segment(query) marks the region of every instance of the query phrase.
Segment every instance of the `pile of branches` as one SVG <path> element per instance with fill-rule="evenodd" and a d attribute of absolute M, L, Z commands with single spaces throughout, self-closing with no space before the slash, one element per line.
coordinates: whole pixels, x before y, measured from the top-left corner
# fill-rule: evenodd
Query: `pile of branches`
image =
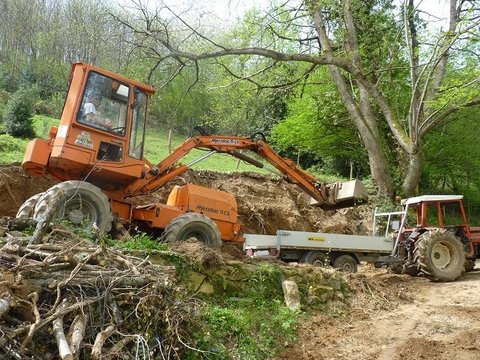
<path fill-rule="evenodd" d="M 146 258 L 140 258 L 119 250 L 95 244 L 58 228 L 46 236 L 41 243 L 32 243 L 32 238 L 8 235 L 0 239 L 0 358 L 23 359 L 76 359 L 80 358 L 99 359 L 153 359 L 182 358 L 181 350 L 187 347 L 184 335 L 185 322 L 197 306 L 193 301 L 181 301 L 183 291 L 175 282 L 175 267 L 154 265 Z"/>

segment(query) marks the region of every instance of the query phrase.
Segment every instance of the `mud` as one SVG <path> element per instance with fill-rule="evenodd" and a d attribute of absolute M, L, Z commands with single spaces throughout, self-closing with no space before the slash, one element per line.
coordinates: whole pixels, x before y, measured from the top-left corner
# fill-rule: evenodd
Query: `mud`
<path fill-rule="evenodd" d="M 480 338 L 478 334 L 480 327 L 480 270 L 466 274 L 461 280 L 451 283 L 434 283 L 422 278 L 412 278 L 405 275 L 392 275 L 380 270 L 365 273 L 364 281 L 359 282 L 363 274 L 351 276 L 358 281 L 351 283 L 355 293 L 351 308 L 347 312 L 334 317 L 318 314 L 304 324 L 299 333 L 299 338 L 295 344 L 290 344 L 287 348 L 276 360 L 291 359 L 303 360 L 318 359 L 398 360 L 405 359 L 413 360 L 428 359 L 445 360 L 449 359 L 466 360 L 480 358 Z"/>
<path fill-rule="evenodd" d="M 239 222 L 243 224 L 245 233 L 275 234 L 277 229 L 304 231 L 318 231 L 335 233 L 358 234 L 369 234 L 371 224 L 368 215 L 372 211 L 366 207 L 327 212 L 309 205 L 309 197 L 298 187 L 268 176 L 255 173 L 236 173 L 230 174 L 205 171 L 188 171 L 184 176 L 178 177 L 153 194 L 137 197 L 130 200 L 133 204 L 142 205 L 154 202 L 166 202 L 171 189 L 176 185 L 180 185 L 188 182 L 228 192 L 235 195 L 238 206 Z M 30 177 L 20 166 L 0 166 L 0 216 L 14 216 L 19 206 L 32 195 L 45 191 L 56 183 L 53 179 L 46 177 Z"/>

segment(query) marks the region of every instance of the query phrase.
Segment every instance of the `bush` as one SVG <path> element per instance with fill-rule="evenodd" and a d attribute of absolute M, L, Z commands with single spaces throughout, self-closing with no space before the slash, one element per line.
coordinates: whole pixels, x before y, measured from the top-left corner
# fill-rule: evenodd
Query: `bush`
<path fill-rule="evenodd" d="M 8 102 L 3 115 L 3 118 L 5 130 L 9 135 L 16 137 L 26 137 L 30 138 L 35 136 L 32 121 L 33 110 L 31 98 L 32 97 L 29 91 L 25 89 L 21 89 L 12 95 Z"/>

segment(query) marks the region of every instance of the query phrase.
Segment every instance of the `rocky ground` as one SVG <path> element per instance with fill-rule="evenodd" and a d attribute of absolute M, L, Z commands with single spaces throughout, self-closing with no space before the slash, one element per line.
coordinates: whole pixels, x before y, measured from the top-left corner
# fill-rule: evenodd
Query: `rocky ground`
<path fill-rule="evenodd" d="M 355 295 L 350 300 L 350 309 L 340 308 L 333 312 L 334 316 L 318 314 L 303 324 L 297 342 L 290 344 L 278 359 L 449 359 L 478 359 L 480 351 L 479 323 L 480 311 L 480 272 L 476 271 L 467 274 L 459 281 L 452 283 L 434 283 L 422 278 L 411 278 L 405 275 L 388 274 L 385 270 L 377 270 L 363 265 L 359 274 L 349 275 L 349 282 Z M 187 181 L 231 192 L 237 197 L 240 220 L 244 225 L 246 232 L 273 234 L 278 229 L 359 234 L 367 234 L 370 228 L 371 208 L 364 208 L 327 212 L 309 206 L 305 195 L 294 186 L 257 174 L 221 174 L 204 172 L 190 172 L 155 194 L 135 200 L 139 203 L 165 200 L 172 186 Z M 55 182 L 47 178 L 29 178 L 19 166 L 2 166 L 0 170 L 0 216 L 13 216 L 24 200 L 37 193 L 45 190 Z"/>

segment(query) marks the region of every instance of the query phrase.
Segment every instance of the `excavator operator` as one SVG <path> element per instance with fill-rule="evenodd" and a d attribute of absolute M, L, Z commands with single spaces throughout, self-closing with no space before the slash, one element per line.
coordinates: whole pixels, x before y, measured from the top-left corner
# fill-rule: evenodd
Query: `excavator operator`
<path fill-rule="evenodd" d="M 112 125 L 111 121 L 105 118 L 100 117 L 98 111 L 97 113 L 97 108 L 100 104 L 101 100 L 101 94 L 95 93 L 90 96 L 88 100 L 84 105 L 84 109 L 85 120 L 89 123 L 95 126 L 110 130 L 112 129 Z"/>

